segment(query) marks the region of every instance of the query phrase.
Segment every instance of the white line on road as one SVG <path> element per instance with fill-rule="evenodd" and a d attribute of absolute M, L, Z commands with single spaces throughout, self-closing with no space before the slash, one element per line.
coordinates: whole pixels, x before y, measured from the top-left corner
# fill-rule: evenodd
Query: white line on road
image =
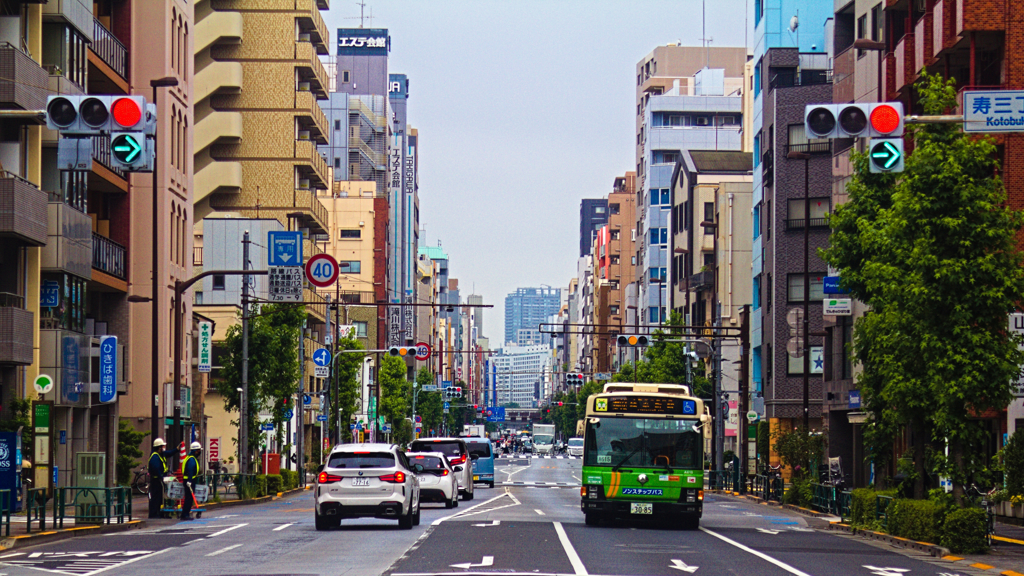
<path fill-rule="evenodd" d="M 796 576 L 810 576 L 804 572 L 783 562 L 769 556 L 763 553 L 748 547 L 727 537 L 707 529 L 701 525 L 700 530 L 723 541 L 779 567 Z"/>
<path fill-rule="evenodd" d="M 206 537 L 211 538 L 228 532 L 241 527 L 248 525 L 247 523 L 243 523 L 226 528 L 225 529 L 211 534 Z"/>
<path fill-rule="evenodd" d="M 465 515 L 472 510 L 476 508 L 487 504 L 507 495 L 507 493 L 501 494 L 490 499 L 470 507 L 460 512 L 444 517 L 438 519 L 433 522 L 431 526 L 436 526 L 449 519 Z"/>
<path fill-rule="evenodd" d="M 273 529 L 273 531 L 280 531 L 292 525 L 294 525 L 294 523 L 287 523 L 289 524 L 284 524 L 278 527 Z"/>
<path fill-rule="evenodd" d="M 540 509 L 535 509 L 535 512 L 539 515 L 543 515 L 541 516 L 547 515 Z"/>
<path fill-rule="evenodd" d="M 167 551 L 171 550 L 171 547 L 166 549 L 157 551 L 144 556 L 138 556 L 122 563 L 116 564 L 82 575 L 83 576 L 95 576 L 95 575 L 106 571 L 116 567 L 120 567 L 140 560 L 149 558 Z"/>
<path fill-rule="evenodd" d="M 242 544 L 236 544 L 218 550 L 214 552 L 210 553 L 206 555 L 208 557 L 215 556 L 231 550 L 242 546 Z"/>
<path fill-rule="evenodd" d="M 560 522 L 554 522 L 553 525 L 565 552 L 576 575 L 587 575 L 588 573 L 578 554 L 573 547 L 565 531 Z"/>

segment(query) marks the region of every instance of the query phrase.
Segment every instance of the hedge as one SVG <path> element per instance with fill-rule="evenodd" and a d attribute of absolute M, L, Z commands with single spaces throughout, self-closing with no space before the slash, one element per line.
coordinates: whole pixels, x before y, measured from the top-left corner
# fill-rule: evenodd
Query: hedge
<path fill-rule="evenodd" d="M 873 524 L 876 520 L 876 509 L 877 493 L 873 490 L 869 488 L 854 489 L 851 493 L 851 524 L 858 526 L 868 526 Z"/>
<path fill-rule="evenodd" d="M 295 489 L 298 485 L 298 474 L 296 471 L 286 470 L 281 470 L 280 474 L 283 480 L 283 490 L 285 491 Z"/>
<path fill-rule="evenodd" d="M 783 496 L 783 503 L 795 505 L 802 507 L 809 507 L 813 502 L 814 490 L 810 479 L 803 479 L 799 480 L 795 480 L 786 490 Z"/>
<path fill-rule="evenodd" d="M 896 499 L 889 507 L 887 514 L 888 520 L 887 527 L 889 534 L 922 542 L 935 543 L 940 540 L 940 529 L 943 525 L 946 508 L 935 501 L 922 500 Z"/>
<path fill-rule="evenodd" d="M 267 496 L 268 492 L 268 477 L 265 475 L 257 475 L 255 478 L 255 498 Z"/>
<path fill-rule="evenodd" d="M 945 520 L 943 534 L 940 544 L 954 553 L 970 554 L 984 552 L 988 547 L 986 541 L 986 514 L 984 510 L 977 508 L 960 508 L 948 514 Z"/>
<path fill-rule="evenodd" d="M 283 490 L 283 478 L 281 474 L 270 474 L 265 476 L 266 480 L 266 491 L 268 494 L 275 495 Z"/>

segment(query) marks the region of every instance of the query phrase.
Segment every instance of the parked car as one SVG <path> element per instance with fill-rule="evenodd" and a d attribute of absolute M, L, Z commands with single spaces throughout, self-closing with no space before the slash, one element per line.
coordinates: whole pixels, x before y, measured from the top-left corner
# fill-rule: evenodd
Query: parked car
<path fill-rule="evenodd" d="M 472 467 L 473 481 L 487 484 L 490 488 L 494 488 L 494 460 L 495 456 L 492 444 L 487 438 L 465 438 L 469 450 Z"/>
<path fill-rule="evenodd" d="M 410 445 L 410 452 L 440 452 L 446 456 L 457 478 L 459 492 L 465 502 L 473 499 L 473 484 L 469 450 L 466 441 L 460 438 L 428 438 L 413 441 Z"/>
<path fill-rule="evenodd" d="M 410 464 L 405 454 L 394 445 L 378 443 L 338 445 L 334 447 L 318 474 L 315 496 L 315 525 L 317 530 L 324 530 L 332 526 L 339 526 L 344 518 L 368 517 L 397 519 L 400 529 L 410 529 L 420 521 L 420 483 L 416 474 L 424 470 L 422 466 Z"/>
<path fill-rule="evenodd" d="M 418 453 L 410 452 L 407 457 L 413 466 L 421 465 L 422 471 L 416 473 L 420 483 L 420 496 L 421 502 L 443 502 L 446 508 L 453 508 L 458 506 L 459 493 L 458 489 L 457 474 L 449 463 L 447 458 L 443 453 L 437 452 Z"/>

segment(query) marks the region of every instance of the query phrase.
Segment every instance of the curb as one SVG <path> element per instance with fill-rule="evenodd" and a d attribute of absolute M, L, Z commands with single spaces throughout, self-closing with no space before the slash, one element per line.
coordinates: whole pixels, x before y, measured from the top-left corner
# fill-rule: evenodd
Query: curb
<path fill-rule="evenodd" d="M 242 500 L 231 500 L 219 502 L 209 502 L 204 505 L 204 510 L 211 510 L 224 507 L 238 506 L 265 503 L 289 496 L 300 492 L 313 489 L 311 485 L 307 485 L 309 486 L 297 488 L 290 490 L 276 493 L 276 495 L 270 495 L 261 497 Z"/>
<path fill-rule="evenodd" d="M 724 490 L 705 490 L 706 493 L 725 495 L 743 499 L 755 503 L 768 506 L 777 507 L 783 506 L 781 503 L 773 501 L 766 501 L 756 497 L 732 491 Z"/>
<path fill-rule="evenodd" d="M 32 534 L 27 534 L 8 537 L 0 540 L 0 550 L 7 550 L 64 540 L 74 537 L 102 534 L 109 534 L 144 528 L 146 524 L 145 520 L 132 520 L 121 524 L 107 524 L 91 526 L 81 526 L 73 528 L 54 530 Z"/>
<path fill-rule="evenodd" d="M 902 548 L 910 549 L 926 553 L 934 557 L 941 558 L 951 557 L 950 552 L 947 548 L 934 544 L 923 542 L 919 542 L 908 539 L 870 530 L 855 528 L 849 525 L 835 522 L 829 524 L 828 530 L 841 532 L 887 543 L 894 546 Z"/>

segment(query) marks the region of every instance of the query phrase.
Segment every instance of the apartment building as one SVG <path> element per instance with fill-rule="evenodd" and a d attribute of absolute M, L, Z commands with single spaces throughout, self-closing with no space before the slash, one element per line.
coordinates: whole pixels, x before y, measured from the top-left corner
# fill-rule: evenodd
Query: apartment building
<path fill-rule="evenodd" d="M 537 330 L 550 314 L 557 313 L 560 302 L 560 289 L 545 287 L 534 288 L 519 288 L 506 296 L 504 313 L 505 317 L 505 343 L 512 343 L 517 342 L 520 329 Z"/>
<path fill-rule="evenodd" d="M 633 331 L 625 322 L 626 305 L 624 295 L 625 287 L 633 280 L 635 264 L 636 221 L 635 210 L 636 195 L 635 190 L 635 173 L 628 172 L 624 175 L 614 179 L 612 189 L 607 198 L 608 212 L 608 223 L 598 231 L 594 252 L 595 304 L 594 312 L 597 329 L 595 349 L 595 371 L 600 372 L 616 372 L 623 361 L 616 352 L 615 335 Z"/>
<path fill-rule="evenodd" d="M 608 203 L 607 199 L 602 198 L 598 199 L 582 199 L 580 205 L 580 257 L 591 253 L 595 234 L 598 229 L 608 222 Z"/>

